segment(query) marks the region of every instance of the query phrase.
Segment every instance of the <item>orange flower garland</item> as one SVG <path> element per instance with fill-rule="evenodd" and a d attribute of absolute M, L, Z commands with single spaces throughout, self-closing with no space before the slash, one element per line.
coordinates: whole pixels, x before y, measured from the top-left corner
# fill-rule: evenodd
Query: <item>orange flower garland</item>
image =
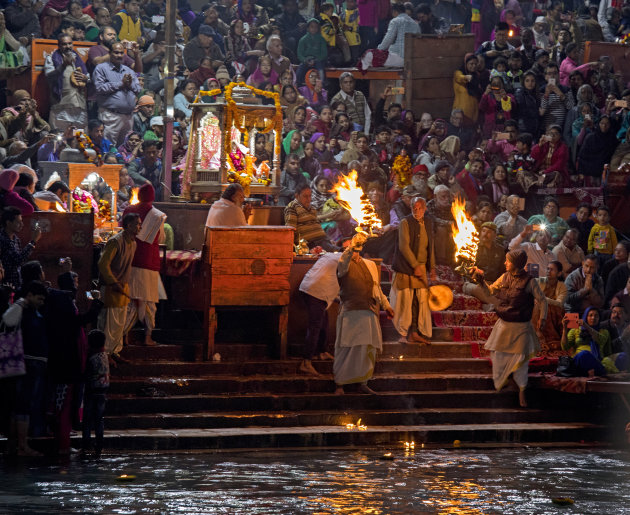
<path fill-rule="evenodd" d="M 76 131 L 75 134 L 79 147 L 87 161 L 93 162 L 99 167 L 102 162 L 102 155 L 98 148 L 92 142 L 88 135 L 80 131 Z M 87 151 L 86 147 L 86 143 L 96 154 L 96 158 L 90 158 L 90 155 Z"/>

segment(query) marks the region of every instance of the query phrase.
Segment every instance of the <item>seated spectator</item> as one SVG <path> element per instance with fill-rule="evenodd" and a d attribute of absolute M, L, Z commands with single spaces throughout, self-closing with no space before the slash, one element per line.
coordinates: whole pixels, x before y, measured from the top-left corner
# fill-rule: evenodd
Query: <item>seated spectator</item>
<path fill-rule="evenodd" d="M 336 162 L 334 156 L 331 151 L 326 148 L 325 137 L 323 133 L 316 133 L 311 137 L 310 141 L 314 146 L 314 157 L 318 160 L 320 164 L 322 169 L 331 168 L 336 166 Z"/>
<path fill-rule="evenodd" d="M 504 197 L 509 196 L 514 190 L 513 186 L 509 183 L 507 169 L 505 165 L 501 164 L 497 164 L 492 170 L 490 175 L 482 185 L 484 195 L 489 198 L 493 206 L 498 207 Z M 477 160 L 482 162 L 484 167 L 486 163 L 482 160 Z"/>
<path fill-rule="evenodd" d="M 305 176 L 301 173 L 299 159 L 298 155 L 294 153 L 289 153 L 285 161 L 281 177 L 281 190 L 278 197 L 278 204 L 282 206 L 286 206 L 293 202 L 299 189 L 304 186 L 308 186 L 308 181 Z"/>
<path fill-rule="evenodd" d="M 297 73 L 297 80 L 298 84 L 306 83 L 307 87 L 309 84 L 310 74 L 314 68 L 317 72 L 317 76 L 320 80 L 320 85 L 324 77 L 324 70 L 328 54 L 327 42 L 320 32 L 320 21 L 314 18 L 307 23 L 307 32 L 299 41 L 297 48 L 297 53 L 300 64 Z M 313 89 L 312 85 L 309 89 Z"/>
<path fill-rule="evenodd" d="M 311 206 L 311 190 L 308 184 L 304 184 L 295 190 L 295 199 L 286 206 L 284 213 L 285 225 L 290 226 L 295 228 L 295 238 L 294 243 L 299 244 L 300 240 L 304 239 L 308 243 L 309 249 L 319 246 L 329 252 L 333 252 L 339 249 L 329 241 L 321 225 L 317 214 L 317 210 Z"/>
<path fill-rule="evenodd" d="M 347 63 L 350 59 L 350 51 L 348 43 L 340 28 L 339 18 L 335 12 L 335 5 L 328 3 L 323 3 L 320 7 L 320 11 L 319 18 L 321 27 L 320 32 L 327 45 L 329 57 L 329 62 L 334 66 L 341 66 Z"/>
<path fill-rule="evenodd" d="M 14 68 L 19 67 L 25 64 L 25 55 L 29 55 L 22 52 L 23 50 L 21 42 L 16 39 L 6 27 L 6 21 L 4 13 L 0 11 L 0 38 L 3 43 L 0 47 L 0 58 L 4 68 Z"/>
<path fill-rule="evenodd" d="M 340 15 L 340 21 L 343 33 L 348 43 L 350 51 L 351 61 L 353 63 L 357 62 L 361 53 L 361 37 L 359 33 L 359 10 L 357 4 L 357 0 L 348 0 L 345 2 L 345 6 Z"/>
<path fill-rule="evenodd" d="M 618 141 L 611 127 L 610 119 L 607 115 L 603 115 L 596 124 L 595 129 L 590 134 L 586 135 L 579 149 L 577 161 L 578 174 L 588 177 L 588 185 L 593 186 L 600 186 L 604 165 L 611 163 L 611 159 L 618 145 Z"/>
<path fill-rule="evenodd" d="M 613 253 L 613 259 L 608 260 L 601 268 L 601 274 L 604 284 L 607 284 L 607 281 L 610 274 L 617 266 L 626 264 L 630 253 L 630 242 L 626 241 L 622 241 L 617 244 Z"/>
<path fill-rule="evenodd" d="M 430 5 L 426 4 L 420 4 L 416 10 L 416 15 L 420 28 L 420 34 L 435 34 L 439 35 L 446 34 L 449 29 L 449 23 L 442 17 L 435 16 L 432 12 Z"/>
<path fill-rule="evenodd" d="M 566 87 L 569 87 L 569 77 L 573 71 L 578 71 L 585 77 L 587 70 L 598 66 L 598 62 L 590 62 L 578 66 L 580 51 L 579 45 L 573 42 L 567 44 L 566 49 L 566 58 L 560 63 L 559 76 L 560 84 Z"/>
<path fill-rule="evenodd" d="M 452 200 L 451 193 L 447 185 L 437 185 L 433 191 L 435 197 L 428 202 L 426 208 L 428 213 L 434 220 L 434 240 L 435 262 L 438 265 L 443 265 L 454 266 L 455 247 L 452 236 L 452 227 L 454 219 L 451 209 L 452 205 Z"/>
<path fill-rule="evenodd" d="M 183 55 L 185 66 L 191 71 L 196 70 L 200 65 L 201 59 L 209 56 L 212 60 L 212 66 L 215 71 L 223 64 L 225 57 L 219 46 L 213 39 L 214 30 L 207 25 L 201 25 L 197 36 L 191 39 L 184 48 Z"/>
<path fill-rule="evenodd" d="M 34 199 L 33 194 L 35 191 L 36 182 L 31 174 L 24 172 L 20 172 L 19 177 L 15 185 L 14 190 L 18 195 L 28 202 L 32 206 L 35 211 L 40 211 Z"/>
<path fill-rule="evenodd" d="M 544 175 L 542 183 L 551 187 L 560 187 L 569 183 L 568 163 L 569 159 L 569 150 L 566 144 L 562 140 L 562 132 L 560 126 L 554 125 L 549 128 L 546 135 L 541 136 L 539 143 L 532 148 L 531 157 L 535 159 L 537 172 Z"/>
<path fill-rule="evenodd" d="M 540 229 L 534 232 L 531 225 L 527 225 L 520 234 L 510 241 L 508 249 L 511 250 L 521 249 L 525 251 L 527 255 L 527 265 L 533 264 L 538 265 L 540 277 L 544 277 L 549 263 L 555 260 L 555 257 L 549 249 L 548 246 L 551 240 L 550 232 L 546 229 Z M 532 234 L 535 234 L 535 242 L 527 241 Z"/>
<path fill-rule="evenodd" d="M 287 156 L 291 154 L 296 154 L 299 160 L 304 156 L 304 152 L 303 141 L 301 133 L 295 130 L 290 130 L 284 138 L 282 144 L 282 161 L 283 165 L 286 160 Z"/>
<path fill-rule="evenodd" d="M 482 134 L 484 138 L 490 138 L 494 131 L 503 131 L 505 126 L 505 121 L 511 119 L 512 115 L 512 110 L 516 111 L 516 103 L 514 97 L 506 92 L 503 80 L 500 76 L 494 76 L 491 80 L 480 100 L 479 107 L 480 113 L 484 113 L 482 129 Z"/>
<path fill-rule="evenodd" d="M 34 206 L 17 193 L 14 189 L 19 179 L 19 173 L 12 169 L 5 169 L 0 174 L 0 207 L 4 208 L 5 207 L 10 206 L 18 208 L 21 215 L 27 215 L 34 212 Z M 3 264 L 4 262 L 4 255 L 2 255 Z M 5 271 L 6 269 L 6 262 L 5 264 Z"/>
<path fill-rule="evenodd" d="M 47 186 L 46 190 L 51 193 L 55 195 L 59 200 L 62 205 L 67 206 L 69 199 L 70 193 L 70 189 L 63 181 L 59 180 L 54 182 Z"/>
<path fill-rule="evenodd" d="M 272 68 L 280 78 L 283 73 L 291 68 L 291 62 L 287 57 L 283 55 L 284 47 L 280 35 L 276 34 L 272 34 L 267 40 L 265 47 L 272 63 Z"/>
<path fill-rule="evenodd" d="M 125 164 L 130 162 L 136 159 L 139 155 L 142 149 L 142 141 L 141 133 L 134 131 L 130 131 L 126 136 L 124 140 L 122 145 L 118 148 L 118 152 L 122 158 Z"/>
<path fill-rule="evenodd" d="M 17 90 L 13 92 L 13 101 L 11 106 L 3 109 L 0 115 L 0 120 L 2 124 L 6 129 L 8 138 L 14 138 L 17 132 L 21 134 L 20 139 L 28 144 L 32 144 L 40 140 L 43 134 L 50 131 L 50 127 L 38 113 L 36 100 L 32 99 L 30 93 L 25 90 Z"/>
<path fill-rule="evenodd" d="M 588 240 L 588 246 L 587 251 L 589 254 L 594 253 L 598 258 L 598 268 L 601 270 L 604 264 L 612 258 L 614 250 L 617 245 L 616 231 L 610 224 L 610 212 L 607 206 L 601 205 L 596 210 L 596 222 L 591 230 Z"/>
<path fill-rule="evenodd" d="M 434 192 L 438 186 L 442 185 L 448 188 L 453 197 L 458 196 L 465 196 L 463 188 L 459 184 L 456 179 L 452 174 L 452 168 L 449 162 L 445 160 L 441 160 L 435 165 L 436 173 L 428 178 L 428 187 Z"/>
<path fill-rule="evenodd" d="M 149 123 L 150 129 L 144 133 L 143 141 L 154 141 L 158 143 L 158 144 L 162 142 L 164 134 L 164 121 L 162 116 L 153 116 Z"/>
<path fill-rule="evenodd" d="M 94 147 L 98 149 L 102 154 L 106 154 L 116 149 L 113 143 L 104 136 L 104 123 L 98 119 L 93 119 L 88 121 L 88 135 Z"/>
<path fill-rule="evenodd" d="M 324 134 L 326 142 L 329 142 L 331 135 L 331 130 L 333 126 L 332 119 L 332 112 L 331 108 L 327 105 L 322 105 L 319 109 L 317 118 L 311 121 L 312 126 L 315 128 L 316 132 L 320 132 Z"/>
<path fill-rule="evenodd" d="M 362 92 L 355 89 L 356 84 L 354 77 L 350 72 L 343 72 L 339 78 L 340 90 L 331 100 L 331 108 L 336 100 L 344 104 L 346 113 L 354 125 L 354 130 L 362 130 L 366 133 L 370 133 L 371 121 L 371 110 L 365 97 Z"/>
<path fill-rule="evenodd" d="M 7 5 L 5 9 L 6 26 L 15 39 L 19 41 L 24 38 L 21 42 L 24 47 L 30 44 L 30 38 L 34 37 L 41 38 L 41 29 L 38 17 L 35 10 L 35 5 L 29 0 L 20 0 Z"/>
<path fill-rule="evenodd" d="M 538 332 L 543 350 L 548 352 L 551 350 L 560 350 L 559 345 L 557 349 L 552 348 L 561 342 L 562 328 L 562 321 L 565 314 L 564 305 L 567 295 L 567 290 L 565 284 L 559 279 L 563 271 L 562 264 L 558 261 L 553 261 L 548 264 L 546 273 L 546 277 L 541 277 L 537 279 L 539 285 L 547 300 L 547 317 L 545 323 Z M 540 316 L 538 306 L 536 306 L 533 313 L 532 322 L 535 327 Z"/>
<path fill-rule="evenodd" d="M 488 141 L 486 147 L 486 152 L 493 155 L 487 159 L 490 163 L 498 161 L 504 163 L 508 161 L 512 154 L 518 152 L 516 145 L 517 144 L 518 136 L 517 122 L 513 120 L 509 120 L 504 123 L 503 133 L 493 132 L 491 137 Z"/>
<path fill-rule="evenodd" d="M 584 251 L 577 245 L 579 234 L 578 229 L 570 228 L 565 233 L 560 242 L 554 247 L 552 251 L 555 257 L 562 266 L 560 277 L 565 278 L 572 272 L 580 267 L 585 257 Z"/>
<path fill-rule="evenodd" d="M 232 7 L 231 18 L 234 19 L 239 19 L 248 24 L 249 28 L 247 35 L 250 39 L 257 39 L 259 34 L 264 34 L 269 32 L 269 17 L 265 8 L 255 4 L 253 0 L 242 0 Z"/>
<path fill-rule="evenodd" d="M 484 194 L 484 188 L 483 186 L 487 178 L 487 174 L 485 170 L 485 162 L 480 159 L 472 162 L 471 161 L 469 170 L 465 169 L 458 173 L 455 178 L 464 191 L 466 198 L 475 204 L 477 201 L 477 197 Z"/>
<path fill-rule="evenodd" d="M 282 5 L 283 9 L 281 14 L 275 17 L 274 23 L 280 30 L 284 40 L 286 47 L 299 56 L 298 46 L 300 39 L 305 33 L 307 28 L 307 21 L 300 13 L 298 9 L 298 2 L 295 0 L 283 0 Z"/>
<path fill-rule="evenodd" d="M 334 192 L 331 191 L 332 187 L 330 180 L 325 175 L 317 175 L 311 183 L 311 189 L 312 193 L 311 206 L 317 210 L 319 220 L 321 225 L 330 241 L 337 242 L 353 233 L 354 221 L 351 219 L 349 211 L 343 208 L 336 200 Z"/>
<path fill-rule="evenodd" d="M 209 210 L 206 222 L 206 227 L 221 226 L 242 226 L 247 225 L 247 220 L 252 213 L 252 204 L 244 204 L 245 196 L 242 186 L 234 182 L 228 186 L 222 194 L 220 199 L 214 202 Z"/>
<path fill-rule="evenodd" d="M 349 163 L 352 161 L 358 161 L 364 156 L 368 158 L 371 163 L 376 164 L 378 163 L 378 157 L 376 153 L 369 148 L 369 137 L 363 133 L 358 133 L 356 136 L 356 140 L 348 146 L 342 157 L 341 162 L 345 164 Z"/>
<path fill-rule="evenodd" d="M 483 271 L 485 280 L 492 283 L 498 279 L 505 271 L 505 265 L 506 253 L 504 247 L 497 243 L 496 239 L 497 233 L 496 225 L 493 222 L 487 221 L 481 225 L 479 236 L 479 245 L 476 257 L 475 266 Z"/>
<path fill-rule="evenodd" d="M 162 163 L 158 156 L 159 152 L 157 142 L 153 140 L 145 140 L 142 145 L 142 157 L 139 157 L 129 163 L 128 170 L 129 175 L 137 186 L 147 183 L 151 183 L 155 191 L 155 196 L 161 199 L 162 189 Z"/>
<path fill-rule="evenodd" d="M 305 77 L 305 85 L 298 88 L 299 93 L 307 100 L 309 106 L 314 109 L 318 108 L 322 109 L 325 107 L 329 109 L 327 105 L 327 100 L 328 98 L 327 91 L 323 89 L 322 82 L 319 71 L 314 68 L 307 70 Z"/>
<path fill-rule="evenodd" d="M 144 28 L 140 15 L 140 2 L 137 0 L 124 0 L 124 10 L 116 13 L 112 12 L 112 26 L 117 30 L 119 41 L 125 41 L 136 42 L 142 44 L 144 40 L 143 38 Z"/>
<path fill-rule="evenodd" d="M 572 352 L 572 364 L 578 376 L 604 376 L 608 373 L 620 372 L 616 365 L 620 365 L 624 371 L 627 367 L 627 358 L 624 352 L 612 360 L 612 344 L 609 332 L 605 329 L 600 329 L 600 317 L 599 310 L 594 307 L 589 307 L 585 311 L 580 321 L 580 328 L 567 330 L 568 321 L 565 316 L 563 320 L 562 349 Z"/>
<path fill-rule="evenodd" d="M 422 165 L 426 166 L 430 174 L 433 175 L 437 172 L 436 168 L 437 164 L 445 159 L 445 155 L 440 146 L 438 136 L 430 136 L 425 139 L 425 143 L 415 162 L 416 165 Z"/>
<path fill-rule="evenodd" d="M 618 306 L 622 306 L 626 314 L 629 307 L 630 309 L 630 277 L 624 288 L 618 291 L 610 301 L 611 310 Z"/>
<path fill-rule="evenodd" d="M 192 115 L 192 110 L 189 106 L 189 104 L 193 103 L 198 93 L 198 88 L 195 81 L 188 79 L 178 84 L 178 94 L 174 98 L 174 108 L 182 111 L 189 119 Z"/>
<path fill-rule="evenodd" d="M 570 90 L 566 87 L 559 84 L 559 71 L 558 66 L 554 63 L 549 63 L 545 70 L 545 84 L 538 90 L 541 97 L 541 103 L 539 113 L 542 117 L 541 131 L 548 131 L 555 126 L 559 126 L 561 135 L 567 113 L 574 105 L 574 99 Z"/>
<path fill-rule="evenodd" d="M 278 84 L 279 78 L 277 74 L 272 67 L 272 59 L 268 56 L 265 55 L 258 58 L 258 66 L 248 78 L 246 83 L 251 86 L 258 88 L 264 83 L 268 83 L 274 85 Z"/>
<path fill-rule="evenodd" d="M 476 209 L 475 214 L 472 216 L 472 220 L 479 233 L 483 224 L 487 222 L 492 222 L 494 218 L 494 213 L 492 208 L 492 204 L 483 197 L 480 197 L 476 204 Z M 496 232 L 496 225 L 495 227 L 495 234 Z"/>
<path fill-rule="evenodd" d="M 590 204 L 583 202 L 576 207 L 576 212 L 570 215 L 567 221 L 568 226 L 577 230 L 579 234 L 578 240 L 578 244 L 582 250 L 586 251 L 588 244 L 588 239 L 591 230 L 595 223 L 591 217 L 592 208 Z"/>
<path fill-rule="evenodd" d="M 155 109 L 155 100 L 149 95 L 142 95 L 137 101 L 133 117 L 133 131 L 141 135 L 150 129 L 149 123 Z"/>
<path fill-rule="evenodd" d="M 557 200 L 553 197 L 546 197 L 544 200 L 543 214 L 532 215 L 528 220 L 528 224 L 534 225 L 538 225 L 547 230 L 551 236 L 551 243 L 555 246 L 562 238 L 564 234 L 569 227 L 565 221 L 558 216 L 560 206 Z"/>
<path fill-rule="evenodd" d="M 600 309 L 604 306 L 604 287 L 602 279 L 597 273 L 597 256 L 590 254 L 586 256 L 581 268 L 575 270 L 568 275 L 565 281 L 568 295 L 565 304 L 565 311 L 572 312 L 582 313 L 590 306 Z"/>

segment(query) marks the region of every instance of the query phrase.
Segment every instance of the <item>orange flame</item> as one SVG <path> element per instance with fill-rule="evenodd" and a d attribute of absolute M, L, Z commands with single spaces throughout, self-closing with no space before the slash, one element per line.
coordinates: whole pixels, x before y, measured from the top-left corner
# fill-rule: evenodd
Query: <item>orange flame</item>
<path fill-rule="evenodd" d="M 378 228 L 382 228 L 382 223 L 375 211 L 374 207 L 358 184 L 357 179 L 358 175 L 356 171 L 352 170 L 347 176 L 342 175 L 331 190 L 336 194 L 338 203 L 345 209 L 350 212 L 351 217 L 362 227 L 366 229 Z"/>
<path fill-rule="evenodd" d="M 138 194 L 138 192 L 139 188 L 134 188 L 133 187 L 132 192 L 129 202 L 130 205 L 134 205 L 139 203 Z"/>
<path fill-rule="evenodd" d="M 477 231 L 472 221 L 466 216 L 465 207 L 465 200 L 457 196 L 452 203 L 452 211 L 455 221 L 455 226 L 453 226 L 453 237 L 456 247 L 456 251 L 455 255 L 457 262 L 462 260 L 475 263 L 479 240 Z"/>
<path fill-rule="evenodd" d="M 54 210 L 58 212 L 66 212 L 66 210 L 59 202 L 55 202 L 54 206 Z"/>

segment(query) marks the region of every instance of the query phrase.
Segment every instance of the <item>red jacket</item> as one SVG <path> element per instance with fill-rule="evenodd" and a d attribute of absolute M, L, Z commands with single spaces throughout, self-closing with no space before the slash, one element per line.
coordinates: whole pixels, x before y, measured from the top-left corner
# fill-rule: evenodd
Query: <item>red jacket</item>
<path fill-rule="evenodd" d="M 542 167 L 549 150 L 550 142 L 546 142 L 541 145 L 536 145 L 532 148 L 531 155 L 536 161 L 536 165 L 538 170 L 545 174 L 548 174 L 557 171 L 561 173 L 564 179 L 565 184 L 569 183 L 568 163 L 569 159 L 569 150 L 566 144 L 559 142 L 552 155 L 550 165 L 544 168 Z"/>
<path fill-rule="evenodd" d="M 159 232 L 151 244 L 141 241 L 136 238 L 136 251 L 132 262 L 132 266 L 160 272 L 161 264 L 159 254 Z M 140 201 L 138 204 L 128 206 L 123 213 L 123 217 L 130 213 L 138 213 L 143 222 L 146 216 L 151 209 L 155 194 L 152 185 L 147 183 L 142 186 L 138 192 L 138 197 Z"/>

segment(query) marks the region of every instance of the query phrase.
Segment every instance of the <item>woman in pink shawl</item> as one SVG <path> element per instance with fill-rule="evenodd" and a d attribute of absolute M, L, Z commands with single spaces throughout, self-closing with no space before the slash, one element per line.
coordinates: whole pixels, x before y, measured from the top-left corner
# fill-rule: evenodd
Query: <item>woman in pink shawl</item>
<path fill-rule="evenodd" d="M 48 0 L 41 12 L 40 17 L 40 23 L 42 35 L 45 38 L 51 38 L 59 27 L 64 16 L 68 14 L 68 9 L 70 0 Z"/>
<path fill-rule="evenodd" d="M 268 82 L 274 85 L 278 84 L 278 74 L 273 70 L 270 56 L 265 55 L 258 58 L 258 65 L 255 71 L 251 74 L 247 80 L 247 84 L 257 88 L 264 82 Z"/>
<path fill-rule="evenodd" d="M 0 207 L 4 208 L 5 207 L 12 206 L 16 207 L 20 210 L 22 215 L 28 215 L 34 213 L 34 207 L 13 190 L 19 178 L 19 174 L 16 170 L 10 169 L 5 169 L 0 174 Z"/>

